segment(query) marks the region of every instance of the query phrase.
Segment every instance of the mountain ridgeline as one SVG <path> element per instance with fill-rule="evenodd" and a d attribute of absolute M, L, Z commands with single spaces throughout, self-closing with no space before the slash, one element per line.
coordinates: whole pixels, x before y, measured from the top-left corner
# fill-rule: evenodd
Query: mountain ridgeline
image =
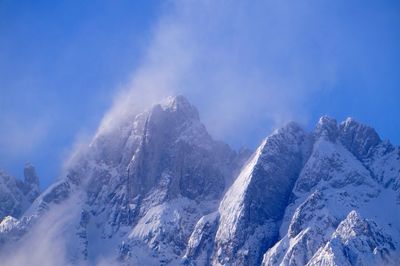
<path fill-rule="evenodd" d="M 183 96 L 171 97 L 128 119 L 120 119 L 111 127 L 101 127 L 87 147 L 76 152 L 60 178 L 50 187 L 40 194 L 36 173 L 30 165 L 26 167 L 25 182 L 18 181 L 1 172 L 0 233 L 0 258 L 6 262 L 15 260 L 8 252 L 34 241 L 40 245 L 46 241 L 57 242 L 62 255 L 52 258 L 52 265 L 99 265 L 107 261 L 106 265 L 375 265 L 400 265 L 400 148 L 380 139 L 374 129 L 349 118 L 338 124 L 333 118 L 321 117 L 313 131 L 309 133 L 293 121 L 266 137 L 254 152 L 247 150 L 234 151 L 228 145 L 213 139 L 201 122 L 197 110 Z M 24 249 L 24 255 L 30 258 L 40 247 Z M 44 263 L 31 260 L 31 265 Z"/>

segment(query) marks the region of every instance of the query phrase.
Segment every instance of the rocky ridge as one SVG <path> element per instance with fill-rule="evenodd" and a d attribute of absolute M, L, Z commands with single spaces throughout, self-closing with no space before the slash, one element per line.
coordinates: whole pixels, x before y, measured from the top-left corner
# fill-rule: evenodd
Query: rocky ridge
<path fill-rule="evenodd" d="M 144 112 L 132 115 L 133 120 L 124 120 L 111 128 L 101 127 L 88 147 L 76 153 L 59 181 L 42 193 L 22 216 L 10 212 L 4 215 L 16 216 L 4 219 L 0 225 L 0 236 L 5 245 L 0 250 L 25 241 L 25 233 L 33 230 L 51 217 L 59 217 L 62 209 L 68 210 L 68 218 L 63 219 L 61 238 L 67 239 L 65 258 L 67 262 L 74 264 L 85 262 L 95 266 L 100 256 L 107 256 L 120 265 L 352 265 L 398 264 L 400 243 L 400 156 L 400 149 L 386 141 L 382 141 L 376 131 L 350 118 L 339 124 L 332 118 L 322 117 L 312 132 L 308 132 L 296 123 L 290 123 L 268 136 L 251 156 L 246 152 L 235 152 L 226 144 L 213 140 L 200 120 L 197 110 L 182 96 L 169 98 Z M 28 169 L 26 180 L 34 180 Z"/>

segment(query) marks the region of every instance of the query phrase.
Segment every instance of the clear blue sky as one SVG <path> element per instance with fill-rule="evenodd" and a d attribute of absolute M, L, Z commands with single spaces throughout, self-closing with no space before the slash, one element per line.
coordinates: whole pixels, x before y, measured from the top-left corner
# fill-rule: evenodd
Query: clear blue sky
<path fill-rule="evenodd" d="M 22 170 L 25 160 L 35 164 L 45 187 L 54 179 L 77 138 L 93 132 L 104 114 L 110 107 L 114 96 L 119 87 L 124 86 L 147 59 L 149 47 L 159 52 L 153 35 L 167 33 L 161 39 L 160 58 L 168 63 L 179 61 L 180 50 L 192 50 L 196 56 L 188 56 L 192 61 L 184 92 L 196 106 L 217 137 L 224 139 L 235 147 L 245 145 L 254 148 L 262 137 L 266 136 L 278 121 L 298 118 L 310 128 L 321 115 L 327 114 L 341 120 L 350 115 L 374 127 L 382 137 L 400 145 L 400 1 L 316 1 L 287 1 L 292 4 L 275 4 L 271 1 L 246 3 L 242 1 L 218 4 L 191 5 L 183 1 L 22 1 L 2 0 L 0 6 L 0 167 L 18 177 L 22 177 Z M 247 108 L 242 108 L 244 116 L 234 116 L 223 130 L 212 127 L 240 104 L 228 105 L 243 100 Z M 164 22 L 183 31 L 179 38 L 179 46 L 170 48 L 171 28 L 159 29 Z M 251 83 L 246 78 L 250 76 L 263 81 Z M 230 102 L 213 109 L 223 99 Z"/>

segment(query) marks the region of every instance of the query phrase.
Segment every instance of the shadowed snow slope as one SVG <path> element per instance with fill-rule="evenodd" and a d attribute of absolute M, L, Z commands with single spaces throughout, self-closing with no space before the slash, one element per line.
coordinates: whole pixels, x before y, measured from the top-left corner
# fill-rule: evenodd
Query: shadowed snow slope
<path fill-rule="evenodd" d="M 247 151 L 235 152 L 226 144 L 213 140 L 200 120 L 197 110 L 182 96 L 169 98 L 142 112 L 128 114 L 128 118 L 116 118 L 112 126 L 103 123 L 89 145 L 80 149 L 69 159 L 64 173 L 56 183 L 41 194 L 21 216 L 25 209 L 18 206 L 26 203 L 15 189 L 15 180 L 1 174 L 4 190 L 10 192 L 6 203 L 0 203 L 1 218 L 7 216 L 0 224 L 0 259 L 7 261 L 29 261 L 33 265 L 42 265 L 44 261 L 34 254 L 42 254 L 40 248 L 27 248 L 42 241 L 45 248 L 58 254 L 52 261 L 57 264 L 120 265 L 374 265 L 384 264 L 395 265 L 399 264 L 400 218 L 400 149 L 381 139 L 373 129 L 350 118 L 339 124 L 332 118 L 322 117 L 311 134 L 295 123 L 290 123 L 268 136 L 251 156 Z M 36 180 L 28 168 L 25 182 L 35 184 Z M 40 239 L 41 230 L 49 229 L 44 238 Z M 24 192 L 31 202 L 36 195 Z M 13 256 L 8 255 L 10 249 L 15 251 Z"/>

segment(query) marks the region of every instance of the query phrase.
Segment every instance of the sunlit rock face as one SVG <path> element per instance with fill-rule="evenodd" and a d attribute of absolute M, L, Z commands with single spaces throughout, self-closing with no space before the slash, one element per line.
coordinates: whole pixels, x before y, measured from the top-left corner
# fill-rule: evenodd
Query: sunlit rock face
<path fill-rule="evenodd" d="M 215 240 L 214 263 L 219 264 L 246 264 L 250 265 L 259 263 L 263 251 L 272 245 L 278 237 L 278 223 L 282 218 L 290 197 L 294 183 L 302 167 L 304 158 L 307 154 L 309 140 L 306 134 L 298 125 L 291 123 L 267 137 L 253 156 L 249 164 L 244 167 L 235 182 L 227 192 L 220 205 L 220 220 Z"/>
<path fill-rule="evenodd" d="M 0 179 L 5 200 L 0 203 L 0 214 L 6 217 L 0 225 L 0 258 L 4 258 L 4 252 L 15 245 L 31 245 L 32 235 L 41 235 L 43 228 L 47 228 L 43 240 L 59 241 L 62 248 L 61 264 L 97 263 L 102 260 L 119 265 L 378 265 L 398 265 L 400 241 L 400 160 L 400 148 L 382 140 L 374 130 L 350 118 L 341 123 L 329 117 L 321 117 L 314 129 L 309 133 L 296 123 L 290 123 L 267 136 L 254 153 L 244 149 L 237 153 L 224 143 L 213 140 L 200 120 L 197 110 L 182 96 L 169 98 L 141 112 L 124 112 L 125 117 L 116 117 L 112 124 L 102 124 L 89 146 L 79 149 L 68 161 L 65 170 L 56 183 L 40 194 L 37 175 L 29 164 L 25 169 L 25 181 L 18 181 L 2 173 Z"/>

